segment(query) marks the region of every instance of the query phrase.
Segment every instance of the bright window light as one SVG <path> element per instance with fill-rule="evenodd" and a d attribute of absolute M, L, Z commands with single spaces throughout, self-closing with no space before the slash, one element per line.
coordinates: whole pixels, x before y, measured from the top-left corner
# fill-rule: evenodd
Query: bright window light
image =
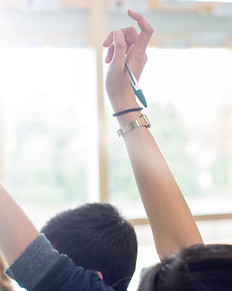
<path fill-rule="evenodd" d="M 231 3 L 231 0 L 194 0 L 197 2 L 211 2 L 226 3 Z"/>
<path fill-rule="evenodd" d="M 168 162 L 175 177 L 183 193 L 190 204 L 194 214 L 199 214 L 225 212 L 231 212 L 232 194 L 232 109 L 232 83 L 231 79 L 232 71 L 232 52 L 228 49 L 199 48 L 185 49 L 164 49 L 150 48 L 148 52 L 148 61 L 140 82 L 142 88 L 148 102 L 148 107 L 144 112 L 148 115 L 152 125 L 151 130 Z M 108 131 L 109 141 L 109 169 L 110 200 L 115 203 L 121 208 L 125 208 L 124 212 L 133 217 L 143 216 L 144 213 L 126 152 L 124 144 L 118 141 L 116 133 L 118 126 L 116 121 Z M 113 119 L 109 114 L 109 120 Z"/>
<path fill-rule="evenodd" d="M 87 49 L 60 49 L 42 48 L 40 49 L 7 49 L 1 50 L 1 108 L 3 124 L 3 131 L 5 182 L 12 195 L 22 204 L 35 206 L 30 207 L 31 217 L 35 218 L 36 214 L 34 207 L 40 211 L 48 206 L 49 215 L 38 213 L 38 217 L 50 217 L 54 207 L 54 212 L 61 207 L 65 208 L 85 202 L 98 199 L 97 144 L 97 125 L 96 68 L 94 51 Z M 43 207 L 38 208 L 42 203 Z"/>

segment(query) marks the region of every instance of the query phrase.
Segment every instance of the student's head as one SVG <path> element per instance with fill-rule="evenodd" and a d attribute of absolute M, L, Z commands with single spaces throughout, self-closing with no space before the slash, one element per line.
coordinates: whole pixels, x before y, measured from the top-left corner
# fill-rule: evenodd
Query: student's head
<path fill-rule="evenodd" d="M 232 245 L 199 245 L 184 249 L 178 253 L 166 259 L 161 263 L 151 268 L 144 273 L 138 290 L 141 291 L 181 291 L 179 290 L 188 291 L 232 291 Z"/>
<path fill-rule="evenodd" d="M 130 280 L 134 272 L 135 268 L 137 253 L 137 242 L 135 232 L 133 226 L 119 214 L 119 213 L 112 205 L 105 203 L 89 203 L 77 208 L 63 212 L 50 219 L 45 226 L 41 230 L 56 249 L 61 253 L 67 254 L 78 265 L 91 270 L 102 272 L 104 283 L 112 287 L 116 290 L 126 290 Z"/>

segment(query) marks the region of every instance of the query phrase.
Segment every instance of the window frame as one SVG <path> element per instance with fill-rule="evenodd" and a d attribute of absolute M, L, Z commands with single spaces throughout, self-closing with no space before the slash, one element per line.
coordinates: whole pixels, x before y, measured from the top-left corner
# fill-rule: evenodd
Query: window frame
<path fill-rule="evenodd" d="M 108 33 L 109 26 L 109 4 L 103 0 L 95 0 L 91 1 L 83 0 L 62 0 L 61 3 L 62 8 L 69 9 L 75 9 L 79 10 L 84 9 L 88 11 L 88 20 L 89 26 L 85 36 L 86 44 L 94 48 L 96 53 L 96 59 L 97 69 L 96 73 L 97 77 L 97 90 L 98 102 L 97 106 L 98 112 L 98 148 L 99 180 L 99 194 L 100 192 L 99 201 L 102 202 L 108 202 L 109 191 L 108 182 L 107 167 L 108 163 L 107 158 L 106 132 L 105 128 L 106 124 L 104 97 L 103 59 L 102 46 L 102 41 Z M 190 2 L 188 6 L 181 4 L 177 5 L 165 5 L 160 1 L 148 0 L 147 5 L 149 12 L 166 12 L 187 14 L 191 13 L 199 14 L 206 11 L 212 11 L 214 7 L 215 3 L 206 1 L 202 2 L 194 1 Z M 197 221 L 213 220 L 232 219 L 232 212 L 230 213 L 226 213 L 199 215 L 194 216 Z M 1 6 L 9 8 L 19 9 L 21 1 L 19 0 L 3 0 Z M 3 178 L 4 172 L 4 160 L 2 147 L 2 143 L 0 143 L 0 178 Z M 147 219 L 136 218 L 131 220 L 134 225 L 148 224 Z M 156 39 L 152 38 L 150 45 L 152 46 L 156 46 Z M 0 119 L 0 138 L 2 135 L 2 119 Z M 120 10 L 114 12 L 120 17 L 120 13 L 126 11 L 118 9 Z M 221 3 L 221 5 L 228 5 L 228 3 Z M 180 38 L 182 36 L 180 35 L 175 36 Z M 76 36 L 80 38 L 84 36 Z M 1 7 L 0 5 L 0 13 L 1 11 Z M 232 36 L 231 38 L 231 44 L 232 42 Z"/>

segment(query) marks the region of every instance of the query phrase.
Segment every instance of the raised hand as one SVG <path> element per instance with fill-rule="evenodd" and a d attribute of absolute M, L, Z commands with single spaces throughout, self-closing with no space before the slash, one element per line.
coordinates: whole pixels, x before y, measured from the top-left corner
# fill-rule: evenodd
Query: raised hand
<path fill-rule="evenodd" d="M 153 32 L 153 29 L 143 16 L 131 10 L 128 10 L 128 15 L 136 21 L 141 31 L 137 33 L 134 27 L 127 27 L 116 31 L 112 31 L 107 37 L 103 43 L 103 47 L 109 47 L 105 61 L 110 64 L 107 75 L 106 82 L 106 89 L 114 110 L 121 110 L 129 108 L 132 106 L 138 106 L 135 99 L 125 68 L 125 60 L 138 81 L 140 77 L 147 59 L 146 52 L 146 48 L 149 42 Z M 123 100 L 119 97 L 123 95 Z"/>

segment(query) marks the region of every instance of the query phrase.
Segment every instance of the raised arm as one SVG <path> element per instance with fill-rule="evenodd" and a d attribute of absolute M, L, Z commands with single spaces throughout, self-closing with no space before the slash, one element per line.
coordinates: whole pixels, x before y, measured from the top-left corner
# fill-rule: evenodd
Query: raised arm
<path fill-rule="evenodd" d="M 147 128 L 143 126 L 132 130 L 125 134 L 124 140 L 130 159 L 134 174 L 145 209 L 151 226 L 157 251 L 161 259 L 170 255 L 182 248 L 192 245 L 202 243 L 202 239 L 191 213 L 175 180 L 153 137 Z M 131 88 L 127 74 L 125 70 L 125 57 L 132 72 L 139 79 L 147 58 L 146 57 L 145 51 L 153 32 L 152 28 L 142 16 L 128 9 L 128 15 L 136 21 L 141 31 L 139 34 L 131 27 L 126 28 L 110 33 L 102 45 L 109 48 L 106 60 L 110 64 L 106 79 L 106 89 L 114 112 L 118 112 L 132 108 L 139 107 L 134 94 Z M 117 117 L 120 127 L 139 118 L 142 113 L 139 111 L 124 114 Z"/>
<path fill-rule="evenodd" d="M 25 214 L 17 204 L 6 191 L 2 184 L 0 184 L 0 248 L 8 264 L 10 264 L 16 260 L 29 245 L 39 234 L 39 233 L 30 221 Z"/>

